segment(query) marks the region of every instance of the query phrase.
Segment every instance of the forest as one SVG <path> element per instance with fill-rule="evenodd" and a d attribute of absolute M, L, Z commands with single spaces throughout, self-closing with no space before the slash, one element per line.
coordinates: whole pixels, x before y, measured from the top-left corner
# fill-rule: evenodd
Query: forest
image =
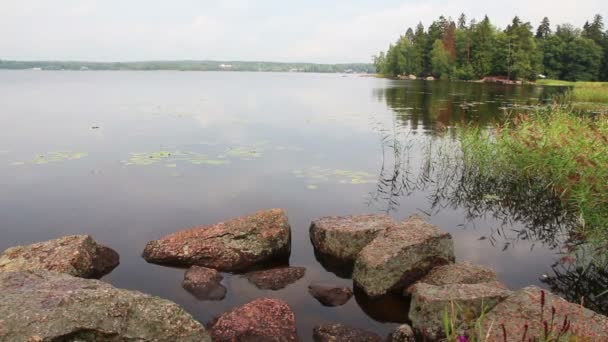
<path fill-rule="evenodd" d="M 549 18 L 545 17 L 536 30 L 530 22 L 524 22 L 517 15 L 505 29 L 497 28 L 486 15 L 480 22 L 475 19 L 468 21 L 466 15 L 462 13 L 457 21 L 441 16 L 426 29 L 421 22 L 414 29 L 409 28 L 397 41 L 389 45 L 388 50 L 373 57 L 377 72 L 388 77 L 396 77 L 400 75 L 431 76 L 443 79 L 470 80 L 482 79 L 486 77 L 502 77 L 511 80 L 534 80 L 544 78 L 572 81 L 608 81 L 608 33 L 605 29 L 602 16 L 598 14 L 581 28 L 568 24 L 562 24 L 552 27 Z"/>

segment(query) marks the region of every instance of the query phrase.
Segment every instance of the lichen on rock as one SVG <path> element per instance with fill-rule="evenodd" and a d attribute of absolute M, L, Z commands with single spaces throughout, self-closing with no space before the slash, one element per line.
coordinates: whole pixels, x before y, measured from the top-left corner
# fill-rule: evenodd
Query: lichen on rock
<path fill-rule="evenodd" d="M 209 226 L 198 227 L 173 233 L 158 240 L 150 241 L 144 249 L 143 256 L 146 261 L 161 264 L 185 266 L 195 265 L 207 267 L 229 272 L 247 271 L 250 267 L 281 258 L 286 258 L 290 255 L 291 232 L 287 217 L 284 210 L 278 209 L 270 210 L 260 211 L 254 214 L 237 218 Z"/>
<path fill-rule="evenodd" d="M 45 270 L 68 274 L 73 276 L 85 278 L 99 278 L 113 270 L 119 263 L 119 255 L 112 249 L 97 243 L 90 235 L 71 235 L 56 239 L 24 246 L 11 247 L 3 252 L 0 256 L 0 272 Z"/>
<path fill-rule="evenodd" d="M 204 327 L 173 302 L 134 291 L 119 289 L 101 281 L 74 277 L 66 274 L 46 271 L 27 271 L 23 272 L 0 272 L 0 292 L 2 296 L 0 303 L 0 341 L 22 342 L 41 341 L 90 341 L 107 342 L 130 341 L 180 341 L 189 342 L 212 341 Z"/>
<path fill-rule="evenodd" d="M 415 216 L 387 229 L 380 234 L 359 253 L 355 263 L 353 278 L 356 284 L 369 296 L 379 296 L 391 291 L 402 289 L 418 280 L 434 267 L 454 262 L 454 249 L 452 237 L 447 233 Z"/>
<path fill-rule="evenodd" d="M 217 342 L 226 341 L 257 341 L 280 342 L 292 342 L 299 341 L 296 330 L 295 315 L 286 302 L 277 299 L 260 298 L 225 313 L 209 324 L 209 328 L 213 341 Z"/>

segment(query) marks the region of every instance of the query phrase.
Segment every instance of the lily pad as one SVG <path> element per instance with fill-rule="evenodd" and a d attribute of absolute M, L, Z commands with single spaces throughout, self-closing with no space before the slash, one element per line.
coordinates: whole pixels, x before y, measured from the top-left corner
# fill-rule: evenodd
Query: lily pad
<path fill-rule="evenodd" d="M 75 152 L 57 151 L 53 151 L 55 152 L 50 152 L 43 154 L 36 155 L 31 161 L 33 164 L 40 165 L 71 160 L 79 160 L 89 155 L 85 152 Z"/>
<path fill-rule="evenodd" d="M 293 171 L 294 176 L 298 178 L 305 178 L 309 184 L 309 186 L 316 186 L 317 183 L 332 182 L 342 184 L 351 184 L 355 185 L 364 184 L 376 183 L 376 179 L 375 176 L 364 171 L 360 171 L 341 169 L 335 169 L 325 168 L 317 166 L 315 166 L 302 170 L 297 169 Z"/>

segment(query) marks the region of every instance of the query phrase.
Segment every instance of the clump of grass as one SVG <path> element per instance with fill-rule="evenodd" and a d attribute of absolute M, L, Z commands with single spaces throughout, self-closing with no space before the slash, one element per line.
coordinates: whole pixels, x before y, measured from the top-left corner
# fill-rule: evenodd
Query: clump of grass
<path fill-rule="evenodd" d="M 608 103 L 608 82 L 575 82 L 555 80 L 541 80 L 537 81 L 537 85 L 554 86 L 567 86 L 572 88 L 570 92 L 571 92 L 572 101 L 577 102 L 600 103 Z"/>
<path fill-rule="evenodd" d="M 574 87 L 572 91 L 572 95 L 575 100 L 581 102 L 604 103 L 608 103 L 608 82 L 603 84 L 596 85 L 590 86 L 581 86 L 577 84 Z"/>
<path fill-rule="evenodd" d="M 477 317 L 469 317 L 464 320 L 461 318 L 467 316 L 460 306 L 453 302 L 443 311 L 443 326 L 445 337 L 444 341 L 449 342 L 482 342 L 489 341 L 493 329 L 498 330 L 504 341 L 543 342 L 567 342 L 590 341 L 590 338 L 579 332 L 573 331 L 571 324 L 573 320 L 566 315 L 562 319 L 558 319 L 556 308 L 554 306 L 548 307 L 545 299 L 546 295 L 544 290 L 541 290 L 540 307 L 540 315 L 536 322 L 528 321 L 523 328 L 523 334 L 519 336 L 507 330 L 506 325 L 494 326 L 494 321 L 486 322 L 486 318 L 487 308 L 482 305 L 482 309 L 481 314 Z M 533 326 L 533 322 L 542 327 L 542 331 L 535 333 L 529 327 Z M 484 331 L 483 326 L 488 326 L 488 330 Z"/>
<path fill-rule="evenodd" d="M 488 179 L 499 179 L 512 178 L 523 179 L 537 186 L 541 184 L 560 198 L 566 207 L 578 212 L 580 232 L 591 241 L 599 241 L 605 245 L 608 240 L 608 116 L 602 115 L 593 117 L 576 115 L 561 107 L 557 106 L 531 113 L 518 115 L 491 130 L 476 128 L 465 128 L 462 135 L 464 158 L 467 165 L 473 165 L 478 169 L 478 173 Z"/>

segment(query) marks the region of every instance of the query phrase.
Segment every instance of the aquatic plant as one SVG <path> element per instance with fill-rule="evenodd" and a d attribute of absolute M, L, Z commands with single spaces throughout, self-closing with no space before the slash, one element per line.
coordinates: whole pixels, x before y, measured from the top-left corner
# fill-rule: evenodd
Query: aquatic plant
<path fill-rule="evenodd" d="M 319 183 L 332 182 L 342 184 L 355 184 L 353 185 L 375 183 L 376 181 L 374 175 L 364 171 L 349 170 L 343 169 L 334 169 L 317 166 L 313 166 L 308 168 L 293 170 L 293 174 L 298 178 L 305 178 L 308 184 L 307 188 L 311 190 L 317 189 Z"/>
<path fill-rule="evenodd" d="M 503 124 L 487 129 L 470 127 L 462 130 L 463 155 L 465 164 L 476 169 L 478 174 L 488 179 L 521 179 L 536 187 L 540 186 L 549 190 L 567 207 L 578 213 L 578 233 L 580 237 L 595 241 L 607 247 L 608 235 L 608 186 L 605 181 L 608 177 L 608 116 L 591 117 L 576 115 L 561 107 L 555 106 L 531 113 L 516 115 Z"/>
<path fill-rule="evenodd" d="M 15 161 L 10 163 L 11 166 L 18 166 L 25 165 L 29 163 L 37 165 L 42 165 L 59 162 L 74 160 L 79 160 L 88 156 L 88 153 L 84 152 L 55 151 L 50 152 L 38 154 L 32 159 L 28 162 L 22 161 Z"/>

